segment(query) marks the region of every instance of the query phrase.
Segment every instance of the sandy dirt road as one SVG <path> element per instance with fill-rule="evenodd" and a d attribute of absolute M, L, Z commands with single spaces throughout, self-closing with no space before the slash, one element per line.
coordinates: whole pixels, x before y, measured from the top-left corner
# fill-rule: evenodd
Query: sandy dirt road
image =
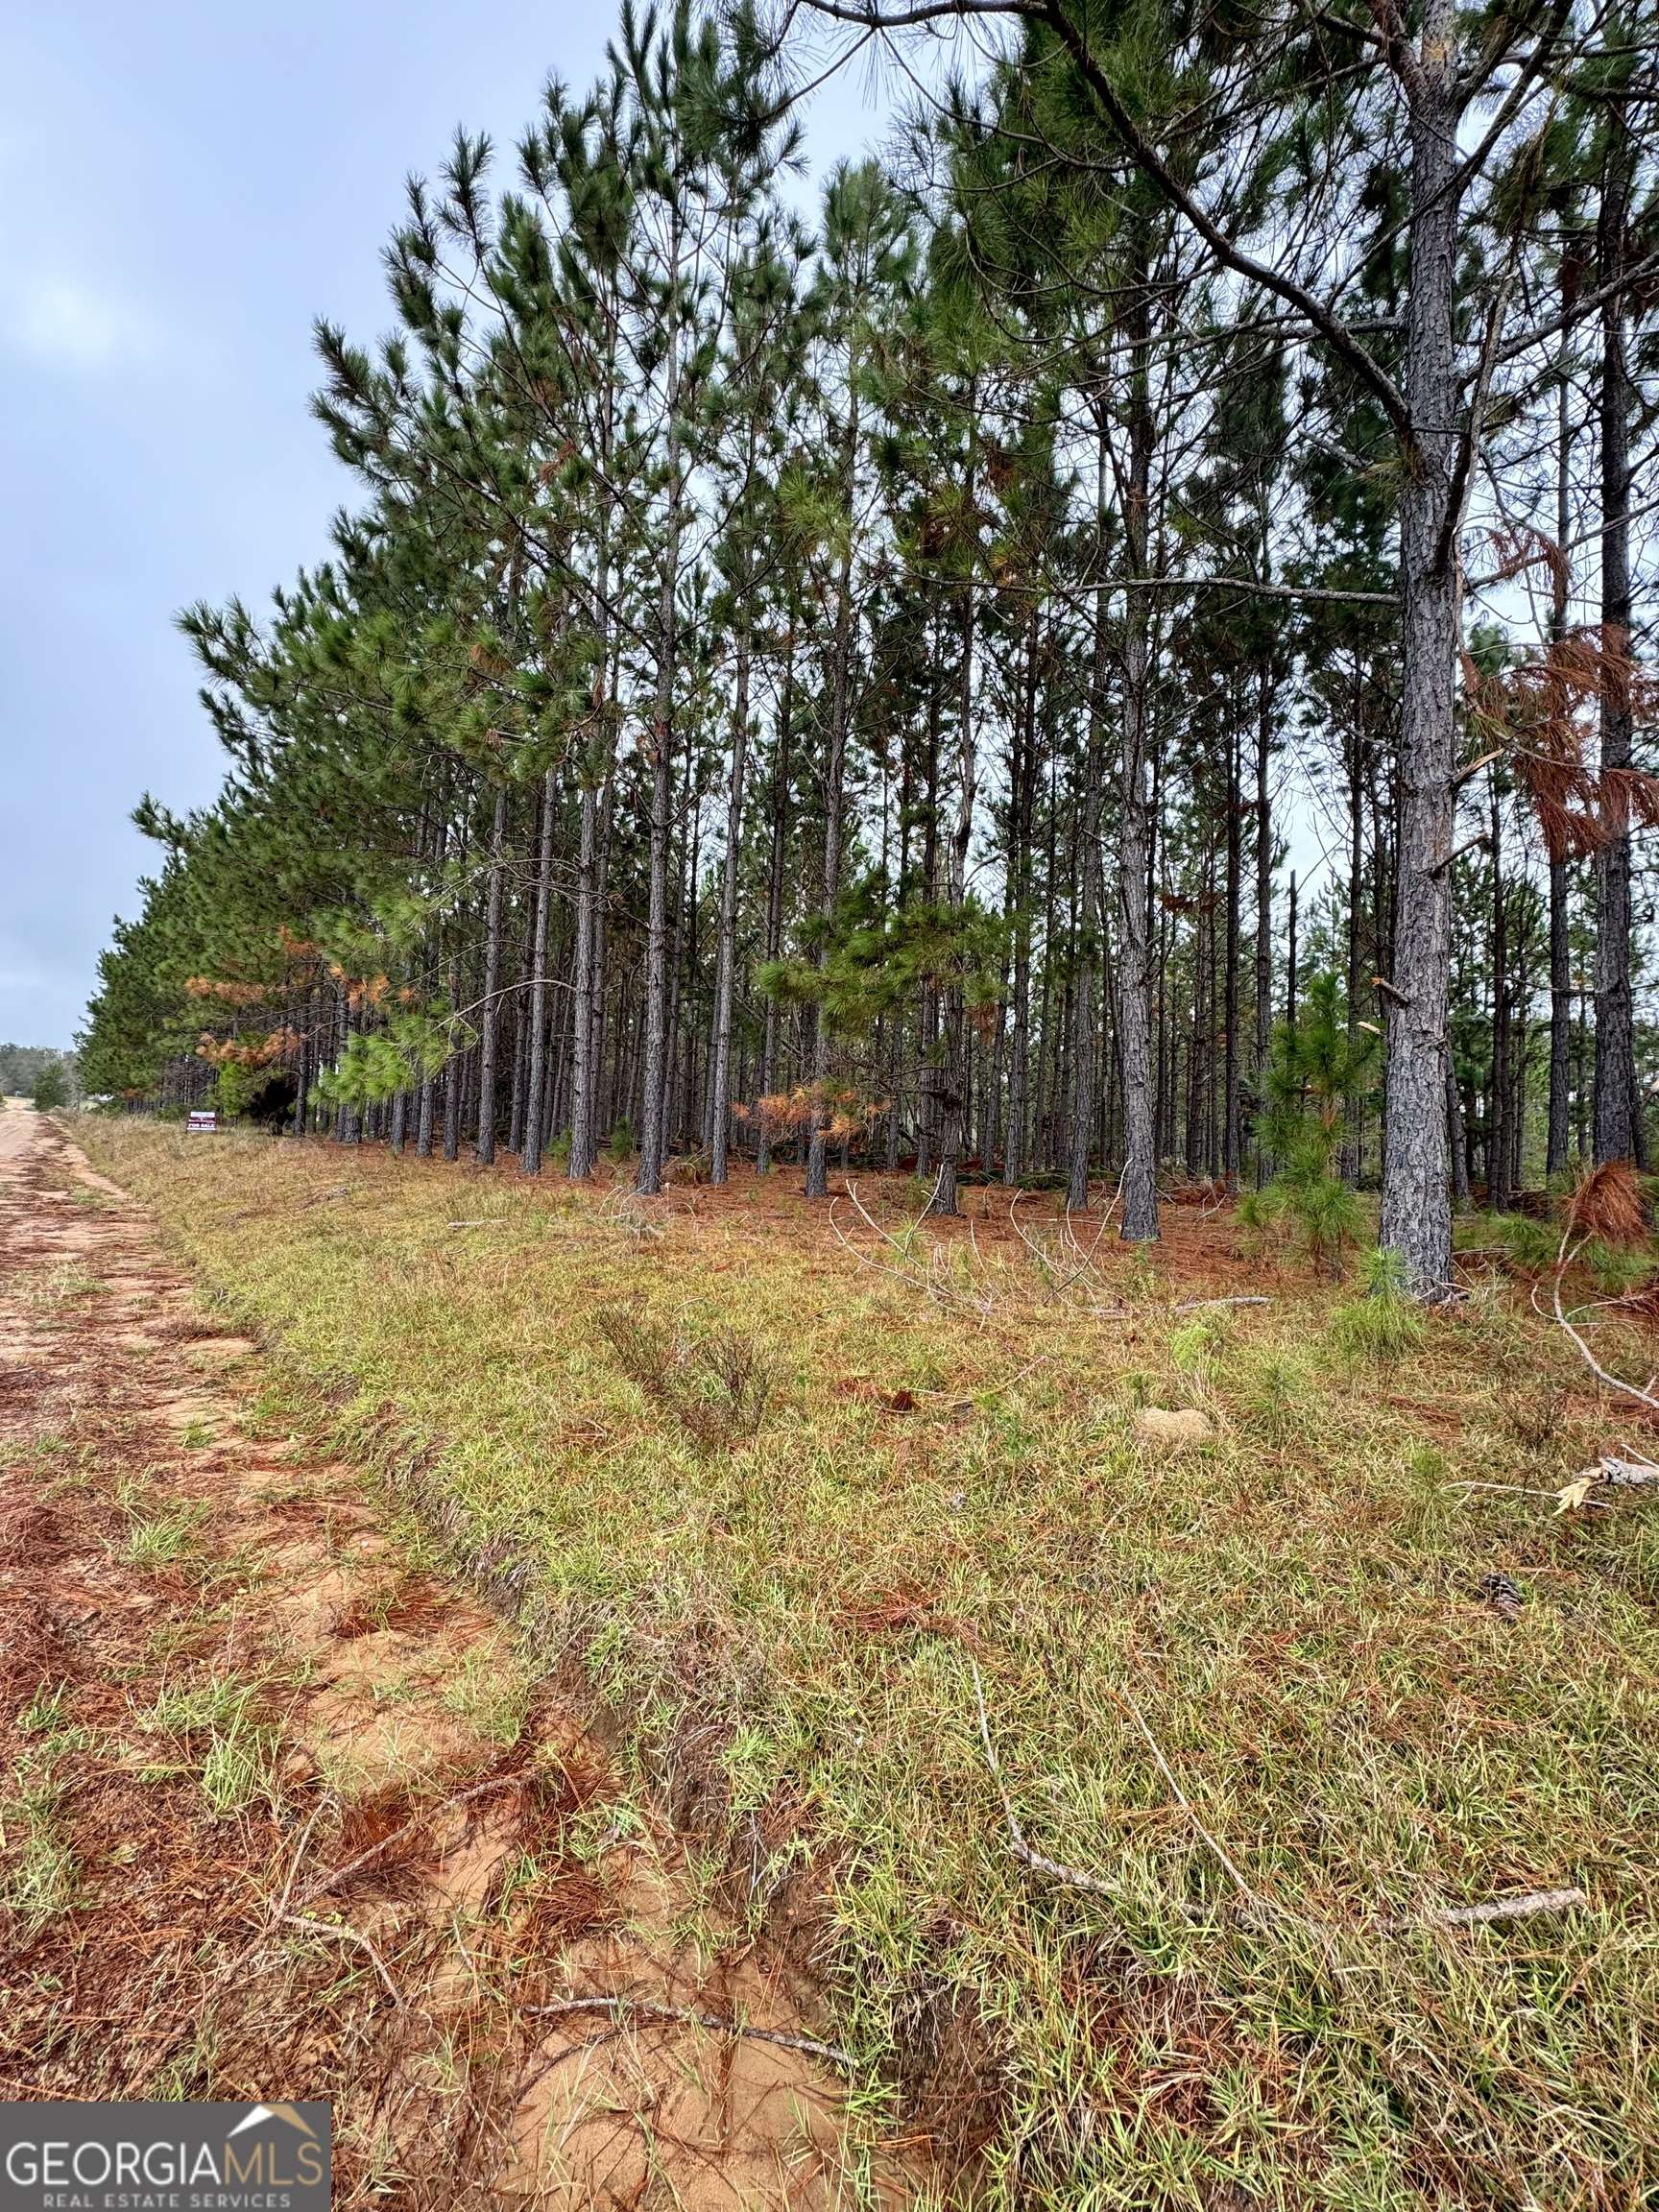
<path fill-rule="evenodd" d="M 729 1930 L 676 1839 L 625 1791 L 602 1748 L 524 1668 L 498 1624 L 390 1522 L 362 1479 L 257 1416 L 258 1350 L 204 1311 L 139 1212 L 41 1115 L 0 1110 L 0 2096 L 327 2099 L 333 2106 L 337 2204 L 767 2207 L 896 2203 L 917 2192 L 892 2158 L 871 2160 L 851 2142 L 840 2064 L 813 2049 L 811 2008 L 779 1958 Z"/>

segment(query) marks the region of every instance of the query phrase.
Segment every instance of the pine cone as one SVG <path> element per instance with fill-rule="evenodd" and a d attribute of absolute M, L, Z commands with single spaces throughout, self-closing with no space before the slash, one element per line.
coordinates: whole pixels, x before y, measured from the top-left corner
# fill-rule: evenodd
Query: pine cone
<path fill-rule="evenodd" d="M 1524 1608 L 1525 1600 L 1517 1585 L 1506 1574 L 1491 1573 L 1482 1577 L 1479 1586 L 1482 1596 L 1504 1619 L 1513 1620 L 1519 1618 Z"/>

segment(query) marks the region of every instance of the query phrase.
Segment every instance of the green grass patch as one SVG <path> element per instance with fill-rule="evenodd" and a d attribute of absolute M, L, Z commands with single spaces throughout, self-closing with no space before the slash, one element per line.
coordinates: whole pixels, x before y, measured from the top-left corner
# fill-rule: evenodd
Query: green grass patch
<path fill-rule="evenodd" d="M 126 1522 L 121 1551 L 128 1562 L 153 1572 L 192 1558 L 200 1550 L 201 1533 L 209 1508 L 200 1502 L 171 1503 L 159 1501 L 149 1485 L 134 1478 L 124 1478 L 117 1486 L 116 1500 Z"/>
<path fill-rule="evenodd" d="M 195 1773 L 211 1810 L 221 1817 L 242 1812 L 262 1801 L 276 1803 L 277 1732 L 261 1715 L 257 1686 L 231 1677 L 212 1676 L 199 1681 L 166 1686 L 137 1719 L 142 1732 L 170 1740 L 176 1756 L 148 1762 L 143 1770 L 146 1779 L 159 1780 Z"/>

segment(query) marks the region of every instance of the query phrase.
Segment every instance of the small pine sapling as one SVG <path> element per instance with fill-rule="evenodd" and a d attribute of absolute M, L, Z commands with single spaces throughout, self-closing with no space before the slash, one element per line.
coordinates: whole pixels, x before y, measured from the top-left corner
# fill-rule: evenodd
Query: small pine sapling
<path fill-rule="evenodd" d="M 1287 1227 L 1301 1239 L 1317 1272 L 1339 1276 L 1347 1251 L 1363 1232 L 1364 1216 L 1357 1192 L 1343 1180 L 1336 1164 L 1350 1100 L 1366 1094 L 1376 1052 L 1376 1038 L 1363 1028 L 1349 1037 L 1346 1006 L 1336 975 L 1328 974 L 1310 979 L 1296 1022 L 1279 1024 L 1262 1076 L 1262 1142 L 1277 1170 L 1266 1186 L 1240 1200 L 1239 1218 L 1253 1232 Z"/>
<path fill-rule="evenodd" d="M 1331 1317 L 1329 1336 L 1335 1349 L 1349 1359 L 1380 1368 L 1391 1366 L 1421 1341 L 1425 1327 L 1422 1311 L 1410 1293 L 1408 1278 L 1397 1253 L 1381 1246 L 1366 1254 L 1362 1266 L 1362 1295 L 1336 1308 Z"/>

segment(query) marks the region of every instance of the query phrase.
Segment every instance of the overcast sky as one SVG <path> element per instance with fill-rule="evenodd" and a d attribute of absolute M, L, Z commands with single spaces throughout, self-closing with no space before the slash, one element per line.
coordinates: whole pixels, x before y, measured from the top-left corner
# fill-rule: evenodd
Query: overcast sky
<path fill-rule="evenodd" d="M 370 339 L 390 323 L 377 258 L 411 170 L 435 168 L 458 121 L 511 148 L 551 71 L 581 88 L 598 72 L 615 16 L 608 0 L 508 0 L 472 12 L 430 0 L 287 0 L 280 10 L 241 0 L 54 0 L 4 10 L 0 47 L 0 460 L 7 493 L 0 564 L 0 1041 L 66 1046 L 79 1025 L 112 917 L 137 911 L 136 880 L 158 855 L 130 826 L 129 811 L 146 789 L 178 811 L 212 798 L 223 759 L 196 698 L 196 672 L 172 618 L 182 604 L 237 593 L 253 604 L 324 551 L 328 517 L 352 492 L 306 408 L 315 376 L 309 327 L 319 313 Z M 885 103 L 862 75 L 834 82 L 812 102 L 808 150 L 818 167 L 880 141 Z"/>

